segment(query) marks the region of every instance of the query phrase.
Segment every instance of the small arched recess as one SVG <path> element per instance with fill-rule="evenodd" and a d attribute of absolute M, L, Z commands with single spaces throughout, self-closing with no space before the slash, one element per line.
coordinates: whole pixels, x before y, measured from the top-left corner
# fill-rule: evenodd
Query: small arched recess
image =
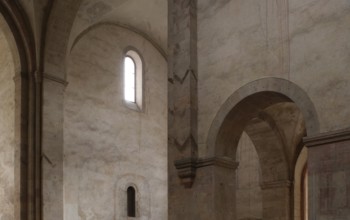
<path fill-rule="evenodd" d="M 146 220 L 150 219 L 150 188 L 148 183 L 145 177 L 131 174 L 127 174 L 120 177 L 116 184 L 115 193 L 115 219 L 122 220 L 131 218 L 137 220 L 141 219 Z M 130 216 L 128 212 L 128 189 L 134 189 L 135 195 L 135 216 Z M 125 211 L 119 211 L 123 209 Z"/>

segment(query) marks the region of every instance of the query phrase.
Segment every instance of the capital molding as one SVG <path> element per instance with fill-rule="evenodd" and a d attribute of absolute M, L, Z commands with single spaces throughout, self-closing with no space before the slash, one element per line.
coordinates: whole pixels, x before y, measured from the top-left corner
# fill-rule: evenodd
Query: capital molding
<path fill-rule="evenodd" d="M 190 157 L 191 158 L 186 158 L 178 160 L 175 161 L 174 164 L 178 172 L 178 176 L 180 179 L 182 185 L 186 188 L 191 188 L 193 184 L 196 174 L 196 158 Z"/>
<path fill-rule="evenodd" d="M 181 184 L 186 188 L 191 188 L 195 179 L 197 169 L 212 166 L 235 170 L 238 167 L 238 163 L 233 160 L 233 159 L 226 157 L 217 157 L 201 158 L 197 158 L 189 157 L 191 158 L 186 158 L 178 160 L 175 161 L 174 164 L 178 172 L 178 176 L 181 180 Z"/>
<path fill-rule="evenodd" d="M 198 168 L 210 166 L 216 166 L 231 169 L 235 169 L 237 168 L 239 163 L 228 157 L 212 157 L 208 158 L 199 158 L 196 163 L 196 168 Z"/>
<path fill-rule="evenodd" d="M 308 147 L 316 147 L 322 145 L 333 143 L 337 142 L 346 141 L 350 140 L 350 128 L 347 128 L 345 129 L 317 134 L 316 135 L 308 136 L 303 138 L 303 143 Z"/>

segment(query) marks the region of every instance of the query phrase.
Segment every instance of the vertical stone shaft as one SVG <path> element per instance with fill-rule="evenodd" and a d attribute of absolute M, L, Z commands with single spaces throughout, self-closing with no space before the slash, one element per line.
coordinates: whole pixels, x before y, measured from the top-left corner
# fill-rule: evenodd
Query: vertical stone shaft
<path fill-rule="evenodd" d="M 169 92 L 169 99 L 171 99 L 169 109 L 172 116 L 169 126 L 169 136 L 171 140 L 178 149 L 179 153 L 179 158 L 186 158 L 196 156 L 197 126 L 197 50 L 196 45 L 197 41 L 196 14 L 196 1 L 192 0 L 174 0 L 169 3 L 169 30 L 169 51 L 170 55 L 169 66 L 169 78 L 171 90 Z"/>
<path fill-rule="evenodd" d="M 197 154 L 197 45 L 197 23 L 196 10 L 197 2 L 194 0 L 170 0 L 168 5 L 169 9 L 169 42 L 168 44 L 169 50 L 169 121 L 168 125 L 169 131 L 169 165 L 170 171 L 174 164 L 174 160 L 184 160 L 189 161 L 188 166 L 185 166 L 181 175 L 187 186 L 191 186 L 194 177 L 193 164 L 190 162 L 195 161 Z"/>
<path fill-rule="evenodd" d="M 195 174 L 195 163 L 197 155 L 197 23 L 196 12 L 197 0 L 169 0 L 168 3 L 168 54 L 168 82 L 168 143 L 169 199 L 169 219 L 191 219 L 191 207 L 182 201 L 190 201 L 192 197 L 192 190 L 184 189 L 184 184 L 187 188 L 192 187 Z M 178 170 L 174 167 L 174 162 L 181 160 L 185 162 L 177 166 Z"/>
<path fill-rule="evenodd" d="M 63 143 L 63 99 L 65 84 L 57 79 L 50 77 L 46 74 L 44 74 L 43 87 L 43 116 L 44 118 L 42 126 L 43 131 L 42 138 L 42 177 L 43 209 L 42 214 L 44 219 L 59 220 L 63 220 Z"/>

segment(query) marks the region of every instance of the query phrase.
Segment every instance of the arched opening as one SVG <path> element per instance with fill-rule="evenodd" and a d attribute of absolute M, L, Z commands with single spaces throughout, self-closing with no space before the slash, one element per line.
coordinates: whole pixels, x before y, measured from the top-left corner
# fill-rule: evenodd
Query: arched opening
<path fill-rule="evenodd" d="M 242 174 L 242 168 L 244 174 L 238 182 L 246 182 L 246 192 L 244 196 L 249 196 L 249 203 L 244 206 L 250 210 L 244 210 L 238 207 L 242 198 L 236 190 L 237 219 L 292 219 L 293 217 L 293 204 L 290 202 L 293 201 L 293 187 L 292 170 L 294 156 L 297 152 L 298 142 L 305 133 L 305 128 L 300 111 L 293 102 L 280 102 L 259 110 L 245 125 L 243 134 L 240 138 L 239 143 L 248 138 L 251 140 L 249 145 L 247 142 L 244 147 L 251 153 L 256 152 L 256 157 L 241 158 L 237 172 Z M 238 151 L 241 146 L 238 145 L 236 156 L 237 158 Z M 245 168 L 247 162 L 251 169 Z M 251 168 L 255 163 L 255 169 Z M 243 137 L 245 133 L 247 137 Z"/>
<path fill-rule="evenodd" d="M 135 188 L 131 186 L 127 188 L 127 216 L 130 217 L 136 217 L 136 195 Z"/>
<path fill-rule="evenodd" d="M 135 110 L 139 110 L 139 111 L 143 109 L 143 63 L 141 58 L 138 52 L 134 49 L 128 49 L 126 53 L 125 52 L 123 73 L 124 81 L 124 101 L 126 105 L 130 108 Z"/>
<path fill-rule="evenodd" d="M 242 94 L 245 88 L 237 92 L 238 99 L 233 95 L 224 105 L 214 121 L 209 134 L 208 139 L 209 151 L 213 150 L 215 156 L 222 157 L 229 157 L 233 159 L 237 159 L 238 155 L 242 150 L 239 144 L 245 139 L 250 139 L 250 145 L 245 147 L 251 152 L 256 151 L 257 157 L 246 158 L 249 162 L 250 166 L 258 164 L 260 169 L 256 168 L 248 171 L 241 159 L 236 174 L 236 219 L 294 219 L 295 212 L 293 180 L 296 159 L 301 151 L 300 146 L 302 139 L 306 134 L 308 128 L 317 127 L 317 119 L 313 125 L 307 125 L 304 114 L 308 111 L 302 108 L 308 105 L 313 106 L 309 102 L 300 108 L 297 104 L 300 100 L 295 101 L 295 97 L 286 95 L 279 91 L 273 91 L 271 84 L 269 90 L 265 91 L 249 90 L 250 94 Z M 242 198 L 237 185 L 241 182 L 245 178 L 248 191 L 243 195 L 250 198 L 246 200 L 254 204 L 249 204 L 250 210 L 245 211 L 241 209 L 238 211 Z M 261 194 L 261 202 L 258 198 L 252 199 L 250 192 L 255 191 L 255 196 Z M 260 189 L 253 187 L 258 181 L 260 185 Z M 213 133 L 216 139 L 211 139 Z M 216 146 L 211 149 L 211 143 Z M 256 178 L 252 180 L 251 176 L 255 176 Z M 252 214 L 252 210 L 255 210 L 255 214 Z M 260 202 L 263 208 L 259 207 Z M 299 95 L 297 98 L 302 99 Z M 245 175 L 239 176 L 240 173 Z M 222 124 L 215 124 L 219 122 Z"/>

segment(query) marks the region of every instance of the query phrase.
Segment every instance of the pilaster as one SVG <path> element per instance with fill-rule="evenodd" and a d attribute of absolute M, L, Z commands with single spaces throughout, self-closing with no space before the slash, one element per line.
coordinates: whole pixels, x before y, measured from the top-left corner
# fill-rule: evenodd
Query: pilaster
<path fill-rule="evenodd" d="M 168 62 L 168 145 L 169 195 L 169 219 L 191 219 L 191 211 L 189 203 L 193 200 L 191 187 L 195 181 L 196 173 L 197 149 L 197 65 L 197 0 L 168 0 L 168 49 L 169 53 Z M 184 205 L 188 205 L 184 209 Z"/>
<path fill-rule="evenodd" d="M 64 89 L 67 84 L 65 80 L 59 79 L 49 74 L 45 73 L 43 76 L 43 102 L 42 145 L 41 159 L 42 163 L 42 171 L 43 209 L 43 219 L 62 220 L 64 211 L 63 208 L 63 159 L 63 148 L 64 144 L 63 139 L 63 125 L 64 93 Z"/>

